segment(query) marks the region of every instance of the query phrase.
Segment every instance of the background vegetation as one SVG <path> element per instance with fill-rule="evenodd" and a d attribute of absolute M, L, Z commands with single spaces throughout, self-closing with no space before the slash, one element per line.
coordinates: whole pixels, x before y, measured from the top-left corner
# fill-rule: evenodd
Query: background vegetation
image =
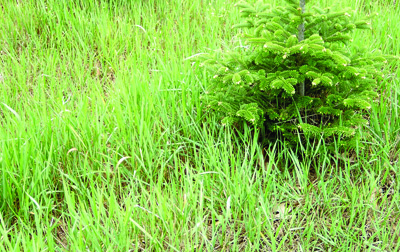
<path fill-rule="evenodd" d="M 12 1 L 0 0 L 0 171 L 0 250 L 5 251 L 158 251 L 162 250 L 181 251 L 264 251 L 343 251 L 397 251 L 400 246 L 399 204 L 400 198 L 398 154 L 400 143 L 400 101 L 399 70 L 386 78 L 379 101 L 372 108 L 369 126 L 361 130 L 361 134 L 373 136 L 364 139 L 366 147 L 354 153 L 329 156 L 322 141 L 313 146 L 303 146 L 303 157 L 296 156 L 290 149 L 274 146 L 266 150 L 261 150 L 247 131 L 244 135 L 232 135 L 229 129 L 223 128 L 209 115 L 203 114 L 199 98 L 207 83 L 208 76 L 198 71 L 198 66 L 185 59 L 200 52 L 232 50 L 242 44 L 231 27 L 240 18 L 233 1 L 220 0 L 72 1 Z M 372 31 L 356 31 L 353 43 L 366 45 L 369 51 L 380 49 L 385 53 L 400 56 L 400 4 L 392 1 L 351 0 L 347 1 L 313 0 L 309 4 L 340 9 L 347 5 L 355 10 L 354 16 L 377 12 L 381 14 L 373 21 Z M 269 1 L 276 6 L 284 1 Z"/>

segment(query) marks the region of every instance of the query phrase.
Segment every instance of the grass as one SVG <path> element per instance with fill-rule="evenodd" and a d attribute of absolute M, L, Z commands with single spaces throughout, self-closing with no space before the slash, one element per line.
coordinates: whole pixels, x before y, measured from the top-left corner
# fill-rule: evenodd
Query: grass
<path fill-rule="evenodd" d="M 222 0 L 130 1 L 116 0 L 86 1 L 0 1 L 0 197 L 0 247 L 1 251 L 250 251 L 394 251 L 400 250 L 400 197 L 398 156 L 400 144 L 399 71 L 396 65 L 384 85 L 384 94 L 372 108 L 369 127 L 362 129 L 367 147 L 352 155 L 329 155 L 323 142 L 303 147 L 304 156 L 299 159 L 290 149 L 277 145 L 263 151 L 255 142 L 248 131 L 241 137 L 219 126 L 211 116 L 203 114 L 199 97 L 207 84 L 207 78 L 187 58 L 197 53 L 231 49 L 241 44 L 231 27 L 240 17 L 232 2 Z M 362 31 L 355 33 L 354 44 L 400 56 L 400 5 L 391 1 L 351 0 L 347 1 L 315 0 L 311 4 L 354 8 L 356 16 L 376 12 L 381 13 L 373 22 L 373 32 Z M 276 5 L 281 1 L 270 1 Z"/>

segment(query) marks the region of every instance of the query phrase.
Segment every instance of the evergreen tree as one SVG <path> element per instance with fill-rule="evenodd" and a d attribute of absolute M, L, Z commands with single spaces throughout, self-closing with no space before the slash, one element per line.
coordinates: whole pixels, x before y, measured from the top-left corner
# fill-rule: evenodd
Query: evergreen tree
<path fill-rule="evenodd" d="M 202 66 L 206 66 L 213 76 L 212 82 L 203 97 L 207 108 L 222 115 L 222 124 L 238 125 L 244 121 L 264 130 L 266 140 L 274 141 L 277 134 L 292 142 L 298 141 L 298 132 L 313 136 L 324 135 L 324 137 L 339 136 L 349 141 L 355 139 L 357 127 L 367 123 L 365 116 L 377 94 L 377 84 L 384 79 L 383 65 L 387 63 L 388 56 L 383 57 L 379 52 L 369 53 L 362 51 L 352 54 L 348 47 L 352 40 L 351 33 L 356 29 L 372 29 L 369 19 L 354 21 L 348 11 L 334 12 L 329 8 L 323 9 L 313 6 L 306 12 L 306 0 L 284 0 L 289 4 L 284 7 L 270 7 L 260 2 L 254 5 L 243 2 L 237 4 L 245 21 L 234 26 L 247 31 L 243 36 L 249 46 L 245 49 L 223 54 L 221 58 L 211 55 L 203 56 Z"/>

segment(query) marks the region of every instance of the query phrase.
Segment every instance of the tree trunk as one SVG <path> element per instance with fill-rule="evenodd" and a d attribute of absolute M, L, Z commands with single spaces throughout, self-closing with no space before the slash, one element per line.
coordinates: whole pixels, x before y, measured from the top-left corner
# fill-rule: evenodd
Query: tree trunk
<path fill-rule="evenodd" d="M 304 35 L 305 29 L 304 22 L 298 26 L 298 38 L 299 42 L 303 41 L 304 39 Z M 300 89 L 299 91 L 301 96 L 304 96 L 305 94 L 305 82 L 304 82 L 300 84 Z M 304 13 L 305 11 L 305 0 L 300 0 L 300 4 L 301 12 Z"/>

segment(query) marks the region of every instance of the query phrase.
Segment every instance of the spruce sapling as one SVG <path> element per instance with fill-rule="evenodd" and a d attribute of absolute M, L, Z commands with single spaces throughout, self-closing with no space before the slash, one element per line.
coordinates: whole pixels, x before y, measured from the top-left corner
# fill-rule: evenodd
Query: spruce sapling
<path fill-rule="evenodd" d="M 378 52 L 359 51 L 353 55 L 349 49 L 353 40 L 351 34 L 356 29 L 371 29 L 370 16 L 360 21 L 353 20 L 349 10 L 336 12 L 329 8 L 323 9 L 313 6 L 306 11 L 306 0 L 285 0 L 288 4 L 283 7 L 271 7 L 260 2 L 253 5 L 242 1 L 237 4 L 245 21 L 234 26 L 234 28 L 241 28 L 246 42 L 249 46 L 236 51 L 223 53 L 222 58 L 211 55 L 202 56 L 202 66 L 206 67 L 213 77 L 211 82 L 202 98 L 208 109 L 219 114 L 223 125 L 239 125 L 244 122 L 251 124 L 255 127 L 274 134 L 266 134 L 264 141 L 274 141 L 278 134 L 290 142 L 298 142 L 300 136 L 322 136 L 326 139 L 338 136 L 344 140 L 340 141 L 351 148 L 357 138 L 357 128 L 368 123 L 366 116 L 377 94 L 377 86 L 385 77 L 383 67 L 391 56 L 383 56 Z"/>

